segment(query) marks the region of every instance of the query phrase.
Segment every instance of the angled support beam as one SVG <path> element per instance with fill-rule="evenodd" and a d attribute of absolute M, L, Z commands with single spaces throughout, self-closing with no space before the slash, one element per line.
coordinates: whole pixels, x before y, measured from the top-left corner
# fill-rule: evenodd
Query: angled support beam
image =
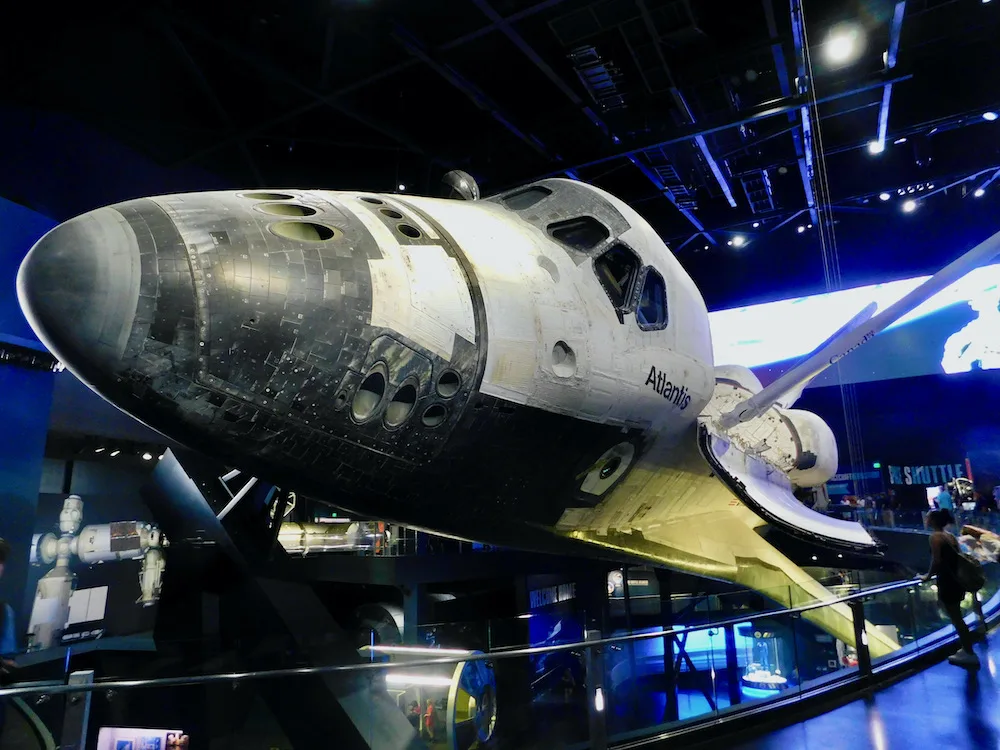
<path fill-rule="evenodd" d="M 595 126 L 617 144 L 618 140 L 609 127 L 597 113 L 555 72 L 514 28 L 508 20 L 501 17 L 489 3 L 488 0 L 473 0 L 474 3 L 501 32 L 568 98 L 587 118 Z M 677 208 L 677 200 L 653 172 L 632 160 L 637 167 L 672 204 Z M 684 216 L 690 220 L 692 216 L 689 211 L 679 209 Z M 579 179 L 575 172 L 568 173 L 574 179 Z M 713 244 L 716 242 L 710 238 Z"/>
<path fill-rule="evenodd" d="M 321 99 L 312 100 L 291 110 L 286 111 L 266 120 L 259 121 L 180 160 L 170 166 L 176 167 L 203 158 L 219 150 L 267 131 L 272 128 L 323 106 L 328 106 L 334 101 L 419 64 L 418 60 L 412 58 L 372 74 L 332 92 L 323 94 Z M 545 0 L 508 16 L 505 21 L 512 23 L 537 14 L 567 1 L 565 0 Z M 497 27 L 492 23 L 442 45 L 439 49 L 445 51 L 464 45 L 494 31 Z"/>
<path fill-rule="evenodd" d="M 193 58 L 187 48 L 170 25 L 165 20 L 160 19 L 159 27 L 176 54 L 195 80 L 205 96 L 216 111 L 221 121 L 231 130 L 234 126 L 234 122 L 222 104 L 214 90 L 206 78 L 201 68 Z M 241 140 L 236 144 L 250 169 L 258 186 L 263 186 L 265 181 L 244 140 Z"/>
<path fill-rule="evenodd" d="M 799 174 L 809 210 L 809 217 L 815 224 L 819 225 L 819 211 L 816 207 L 816 188 L 813 177 L 812 129 L 809 122 L 809 107 L 803 107 L 800 113 L 789 114 L 789 122 L 795 121 L 800 115 L 802 119 L 802 129 L 801 136 L 798 129 L 792 131 L 792 141 L 795 146 L 795 154 L 798 158 Z M 792 21 L 792 43 L 795 48 L 795 93 L 803 95 L 808 92 L 810 83 L 806 74 L 805 31 L 805 24 L 802 18 L 802 6 L 798 0 L 789 0 L 789 10 Z M 788 70 L 785 66 L 785 56 L 780 41 L 771 45 L 771 52 L 776 66 L 780 63 L 778 74 L 778 80 L 781 86 L 781 93 L 787 96 L 792 92 L 792 86 L 788 79 Z M 775 39 L 779 32 L 774 26 L 771 30 L 771 38 Z M 764 0 L 769 5 L 771 0 Z"/>
<path fill-rule="evenodd" d="M 392 37 L 413 56 L 421 60 L 445 80 L 471 100 L 478 108 L 488 113 L 498 122 L 519 139 L 546 159 L 552 161 L 561 161 L 560 157 L 554 155 L 540 139 L 516 126 L 506 114 L 501 111 L 500 107 L 472 82 L 465 78 L 451 66 L 435 60 L 425 45 L 406 29 L 397 23 L 391 33 Z"/>
<path fill-rule="evenodd" d="M 804 104 L 801 97 L 794 96 L 781 98 L 764 103 L 734 118 L 698 127 L 684 128 L 679 132 L 669 137 L 646 143 L 574 165 L 572 169 L 584 169 L 635 155 L 654 148 L 672 145 L 692 140 L 699 135 L 706 136 L 746 124 L 798 112 Z M 910 74 L 901 74 L 887 79 L 883 74 L 871 80 L 817 98 L 817 104 L 822 104 L 853 96 L 876 88 L 881 89 L 889 82 L 896 83 L 912 78 Z M 537 175 L 531 181 L 561 174 L 564 170 Z"/>
<path fill-rule="evenodd" d="M 687 120 L 687 124 L 695 124 L 695 119 L 687 103 L 679 89 L 668 65 L 659 42 L 660 37 L 651 14 L 643 0 L 636 0 L 644 24 L 653 42 L 655 50 L 670 84 L 672 95 L 677 105 Z M 731 207 L 737 206 L 730 187 L 717 162 L 713 156 L 703 135 L 699 135 L 694 138 L 695 143 L 709 167 L 711 172 Z"/>
<path fill-rule="evenodd" d="M 895 4 L 893 16 L 890 27 L 889 45 L 886 54 L 886 70 L 892 70 L 896 65 L 906 4 L 906 0 L 900 0 Z M 879 113 L 877 138 L 875 142 L 874 153 L 880 153 L 884 151 L 886 138 L 892 89 L 892 84 L 887 84 L 884 89 Z"/>
<path fill-rule="evenodd" d="M 390 125 L 381 123 L 363 114 L 341 100 L 334 94 L 326 95 L 304 84 L 294 76 L 270 64 L 262 57 L 207 31 L 199 24 L 175 11 L 170 11 L 170 15 L 164 18 L 171 24 L 181 26 L 192 34 L 217 47 L 264 75 L 283 82 L 311 99 L 311 105 L 295 110 L 300 113 L 319 106 L 328 106 L 342 114 L 395 141 L 412 152 L 428 158 L 427 153 L 403 134 Z M 164 11 L 158 10 L 153 12 L 158 15 Z"/>

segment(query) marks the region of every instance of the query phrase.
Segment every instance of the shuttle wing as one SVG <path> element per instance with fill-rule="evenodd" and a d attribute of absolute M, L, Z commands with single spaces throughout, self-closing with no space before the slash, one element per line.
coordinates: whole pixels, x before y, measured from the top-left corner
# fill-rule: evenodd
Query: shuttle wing
<path fill-rule="evenodd" d="M 712 435 L 705 425 L 695 425 L 678 440 L 661 437 L 596 507 L 568 509 L 555 527 L 557 532 L 572 538 L 678 570 L 730 582 L 756 590 L 781 606 L 790 607 L 835 598 L 826 588 L 776 548 L 759 533 L 766 522 L 756 507 L 750 507 L 749 498 L 757 506 L 767 501 L 773 513 L 817 515 L 817 522 L 845 526 L 834 533 L 826 529 L 816 529 L 817 540 L 826 543 L 834 536 L 858 536 L 842 548 L 874 548 L 874 542 L 861 526 L 823 517 L 802 507 L 786 485 L 768 483 L 765 478 L 731 464 L 720 472 L 715 461 L 729 462 L 719 445 L 711 446 Z M 803 616 L 846 643 L 854 643 L 853 623 L 848 606 L 840 604 L 807 611 Z M 899 647 L 892 639 L 869 624 L 867 631 L 872 655 L 886 655 Z M 809 523 L 796 515 L 795 521 L 802 527 Z"/>
<path fill-rule="evenodd" d="M 959 280 L 973 269 L 1000 254 L 1000 232 L 998 232 L 939 271 L 922 284 L 879 313 L 874 315 L 874 302 L 863 310 L 812 353 L 776 380 L 719 418 L 718 427 L 724 431 L 760 416 L 774 405 L 788 405 L 815 376 L 873 338 L 877 334 L 928 299 Z"/>

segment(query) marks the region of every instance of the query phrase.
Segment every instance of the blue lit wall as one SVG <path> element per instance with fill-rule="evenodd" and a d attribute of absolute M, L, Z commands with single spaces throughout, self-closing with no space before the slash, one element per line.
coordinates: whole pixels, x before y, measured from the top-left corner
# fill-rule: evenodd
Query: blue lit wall
<path fill-rule="evenodd" d="M 0 598 L 16 607 L 19 632 L 24 633 L 28 614 L 20 607 L 28 568 L 28 559 L 38 497 L 53 388 L 54 373 L 0 365 L 0 406 L 4 429 L 0 431 L 0 535 L 11 543 L 13 551 L 0 584 Z M 35 240 L 55 224 L 51 220 L 23 207 L 0 198 L 0 339 L 17 343 L 33 343 L 40 348 L 20 309 L 14 292 L 16 275 L 20 261 Z"/>
<path fill-rule="evenodd" d="M 887 379 L 1000 368 L 1000 264 L 978 268 L 892 325 L 870 342 L 841 361 L 839 370 L 845 382 L 859 383 Z M 872 300 L 883 310 L 929 277 L 918 277 L 909 279 L 710 313 L 716 364 L 741 364 L 752 368 L 766 384 L 820 344 Z M 831 368 L 814 380 L 813 387 L 837 384 L 837 368 Z"/>

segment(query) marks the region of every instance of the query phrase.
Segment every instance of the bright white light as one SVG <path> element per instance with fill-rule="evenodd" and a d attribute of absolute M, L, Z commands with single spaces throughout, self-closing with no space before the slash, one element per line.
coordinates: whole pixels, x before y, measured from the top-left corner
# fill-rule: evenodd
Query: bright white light
<path fill-rule="evenodd" d="M 815 555 L 811 557 L 812 561 L 816 561 L 819 559 Z"/>
<path fill-rule="evenodd" d="M 157 458 L 159 459 L 157 460 L 162 460 L 164 458 L 165 454 L 160 454 Z"/>
<path fill-rule="evenodd" d="M 105 449 L 104 447 L 97 447 L 94 452 L 96 453 L 100 453 L 106 450 Z"/>
<path fill-rule="evenodd" d="M 998 116 L 997 112 L 991 111 L 985 111 L 982 116 L 984 120 L 991 122 L 997 120 Z"/>
<path fill-rule="evenodd" d="M 472 653 L 468 650 L 461 649 L 435 648 L 409 646 L 376 645 L 364 647 L 377 652 L 393 654 L 403 654 L 424 655 L 429 657 L 451 655 L 456 655 L 463 656 Z"/>
<path fill-rule="evenodd" d="M 745 238 L 741 235 L 735 235 L 732 240 L 732 245 L 737 248 L 743 246 L 745 243 Z"/>
<path fill-rule="evenodd" d="M 797 228 L 797 232 L 801 234 L 805 232 L 807 228 L 803 225 L 799 225 Z"/>
<path fill-rule="evenodd" d="M 752 225 L 754 229 L 755 228 L 759 228 L 760 226 L 760 222 L 755 221 Z"/>
<path fill-rule="evenodd" d="M 870 141 L 867 147 L 868 151 L 871 155 L 875 155 L 879 154 L 883 152 L 885 147 L 883 143 L 878 142 L 880 141 Z"/>
<path fill-rule="evenodd" d="M 525 613 L 527 614 L 522 614 L 518 615 L 518 619 L 529 619 L 534 616 L 533 615 L 529 613 Z"/>
<path fill-rule="evenodd" d="M 858 50 L 858 39 L 859 35 L 857 29 L 842 29 L 831 34 L 828 38 L 825 45 L 825 54 L 828 61 L 837 64 L 847 63 L 857 56 Z"/>
<path fill-rule="evenodd" d="M 841 559 L 843 558 L 843 555 L 839 553 L 838 554 L 838 558 Z"/>
<path fill-rule="evenodd" d="M 398 190 L 403 191 L 406 189 L 406 188 L 405 184 L 401 183 L 399 184 L 398 185 Z"/>
<path fill-rule="evenodd" d="M 147 461 L 152 460 L 153 457 L 151 453 L 145 451 L 142 455 L 142 459 Z"/>
<path fill-rule="evenodd" d="M 907 138 L 905 137 L 899 137 L 901 138 L 897 138 L 894 142 L 895 145 L 899 145 L 907 142 Z"/>
<path fill-rule="evenodd" d="M 594 703 L 596 712 L 603 712 L 605 708 L 605 702 L 602 688 L 598 686 L 595 689 Z"/>
<path fill-rule="evenodd" d="M 917 206 L 916 201 L 911 199 L 906 201 L 902 205 L 902 210 L 907 213 L 914 212 Z"/>
<path fill-rule="evenodd" d="M 984 194 L 985 196 L 985 190 L 982 188 L 978 188 L 973 192 L 974 197 L 978 198 L 983 196 Z"/>
<path fill-rule="evenodd" d="M 891 196 L 888 192 L 883 192 L 879 194 L 879 199 L 882 201 L 886 201 L 890 200 Z"/>
<path fill-rule="evenodd" d="M 386 674 L 386 684 L 448 687 L 453 683 L 450 677 L 420 674 L 421 675 L 408 674 L 391 671 Z"/>
<path fill-rule="evenodd" d="M 120 450 L 116 449 L 117 450 L 113 450 L 110 454 L 111 457 L 115 457 L 119 455 L 121 452 Z"/>

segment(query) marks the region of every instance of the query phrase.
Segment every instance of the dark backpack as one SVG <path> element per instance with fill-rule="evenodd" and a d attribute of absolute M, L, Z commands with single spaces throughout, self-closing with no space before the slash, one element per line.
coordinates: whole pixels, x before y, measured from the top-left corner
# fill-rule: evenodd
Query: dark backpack
<path fill-rule="evenodd" d="M 974 593 L 982 589 L 986 581 L 986 576 L 982 565 L 976 558 L 969 554 L 963 553 L 959 551 L 956 556 L 956 563 L 955 578 L 960 585 L 965 591 Z"/>

